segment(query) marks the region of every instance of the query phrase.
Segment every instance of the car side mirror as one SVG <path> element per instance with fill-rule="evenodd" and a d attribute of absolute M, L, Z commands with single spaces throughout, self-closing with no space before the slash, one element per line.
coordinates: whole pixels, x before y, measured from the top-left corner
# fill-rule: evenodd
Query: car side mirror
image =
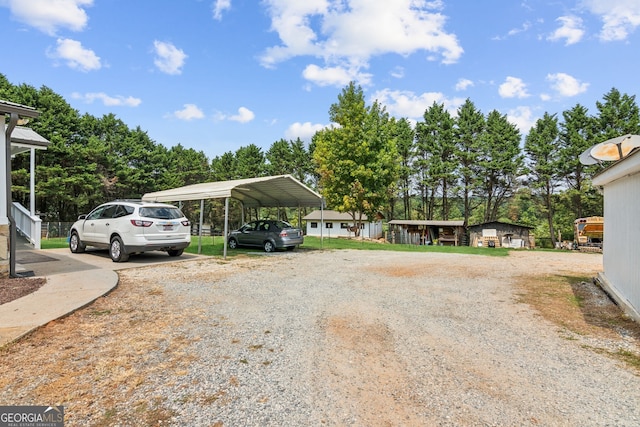
<path fill-rule="evenodd" d="M 85 214 L 80 215 L 78 216 L 78 220 L 82 220 L 86 219 L 87 215 Z"/>

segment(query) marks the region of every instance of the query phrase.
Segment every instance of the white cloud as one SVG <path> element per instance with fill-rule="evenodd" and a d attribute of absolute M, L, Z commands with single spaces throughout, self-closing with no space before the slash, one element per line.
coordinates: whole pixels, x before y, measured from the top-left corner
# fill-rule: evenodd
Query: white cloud
<path fill-rule="evenodd" d="M 616 41 L 625 40 L 640 24 L 640 3 L 636 0 L 584 0 L 582 2 L 591 13 L 600 16 L 603 22 L 603 26 L 599 36 L 602 41 Z"/>
<path fill-rule="evenodd" d="M 499 95 L 504 98 L 525 98 L 529 96 L 526 89 L 526 84 L 519 78 L 508 76 L 505 81 L 499 87 Z"/>
<path fill-rule="evenodd" d="M 252 111 L 245 107 L 240 107 L 237 114 L 230 116 L 219 112 L 215 114 L 214 120 L 222 121 L 226 120 L 231 121 L 235 121 L 241 123 L 246 123 L 251 121 L 255 118 L 255 114 Z"/>
<path fill-rule="evenodd" d="M 302 123 L 296 122 L 289 126 L 289 127 L 285 132 L 285 138 L 290 140 L 294 140 L 298 138 L 306 142 L 310 142 L 313 136 L 317 132 L 329 126 L 326 125 L 318 124 L 313 124 L 309 122 Z"/>
<path fill-rule="evenodd" d="M 421 119 L 428 108 L 432 106 L 434 102 L 440 104 L 444 104 L 446 110 L 455 116 L 458 107 L 464 103 L 464 99 L 460 98 L 449 99 L 443 94 L 439 92 L 429 92 L 418 95 L 410 91 L 395 91 L 388 89 L 375 92 L 371 97 L 373 100 L 377 100 L 380 104 L 385 106 L 387 110 L 392 116 L 399 117 L 404 117 L 412 119 Z"/>
<path fill-rule="evenodd" d="M 446 31 L 445 26 L 447 18 L 439 12 L 443 7 L 443 1 L 407 0 L 396 0 L 388 2 L 355 0 L 336 1 L 316 0 L 265 0 L 271 20 L 271 29 L 277 33 L 282 44 L 267 48 L 260 59 L 263 66 L 272 67 L 278 63 L 297 56 L 310 56 L 323 59 L 325 63 L 323 69 L 330 69 L 338 65 L 354 74 L 359 74 L 359 69 L 366 68 L 371 57 L 392 53 L 405 56 L 420 52 L 435 55 L 444 64 L 456 63 L 464 51 L 455 35 Z"/>
<path fill-rule="evenodd" d="M 531 23 L 529 22 L 525 22 L 520 28 L 516 28 L 512 29 L 508 32 L 508 36 L 514 36 L 520 33 L 528 31 L 531 27 Z"/>
<path fill-rule="evenodd" d="M 241 123 L 246 123 L 251 121 L 255 118 L 255 114 L 250 110 L 245 107 L 240 107 L 238 110 L 238 114 L 229 117 L 228 119 L 232 121 L 235 121 Z"/>
<path fill-rule="evenodd" d="M 88 20 L 84 7 L 92 6 L 94 0 L 6 0 L 0 2 L 0 6 L 6 5 L 10 10 L 12 15 L 15 19 L 28 25 L 32 26 L 49 35 L 55 35 L 59 28 L 65 28 L 74 31 L 80 31 L 84 29 Z"/>
<path fill-rule="evenodd" d="M 474 85 L 473 81 L 472 81 L 468 79 L 463 78 L 459 79 L 455 86 L 455 90 L 458 91 L 463 91 Z"/>
<path fill-rule="evenodd" d="M 371 81 L 371 74 L 361 73 L 360 74 L 356 68 L 347 69 L 339 66 L 322 68 L 314 64 L 312 64 L 307 66 L 303 72 L 303 77 L 307 80 L 315 83 L 320 86 L 334 86 L 341 87 L 347 85 L 350 81 L 355 81 L 362 85 L 368 85 Z"/>
<path fill-rule="evenodd" d="M 405 72 L 404 68 L 400 66 L 396 66 L 390 73 L 391 76 L 395 78 L 400 79 L 404 77 L 405 73 Z"/>
<path fill-rule="evenodd" d="M 581 18 L 573 16 L 563 16 L 556 19 L 556 21 L 560 23 L 560 27 L 553 32 L 547 39 L 553 41 L 565 40 L 565 45 L 571 45 L 579 42 L 583 37 L 585 33 L 583 26 L 583 22 Z"/>
<path fill-rule="evenodd" d="M 550 82 L 552 89 L 556 91 L 561 97 L 572 97 L 585 92 L 590 84 L 586 83 L 582 83 L 577 79 L 565 73 L 558 73 L 554 74 L 547 74 L 546 80 Z"/>
<path fill-rule="evenodd" d="M 167 74 L 174 75 L 181 74 L 185 61 L 188 56 L 180 49 L 169 43 L 157 41 L 154 41 L 154 46 L 156 57 L 154 60 L 154 64 L 163 72 Z"/>
<path fill-rule="evenodd" d="M 48 50 L 47 54 L 50 58 L 63 60 L 71 68 L 86 72 L 99 69 L 102 67 L 100 59 L 92 50 L 84 48 L 79 41 L 68 39 L 57 39 L 57 45 L 55 50 Z"/>
<path fill-rule="evenodd" d="M 121 106 L 136 107 L 142 103 L 141 99 L 130 96 L 126 97 L 118 95 L 114 97 L 115 96 L 110 96 L 102 92 L 82 94 L 75 92 L 71 95 L 72 98 L 81 100 L 87 103 L 92 103 L 97 100 L 101 101 L 105 106 Z"/>
<path fill-rule="evenodd" d="M 213 15 L 214 19 L 219 20 L 223 19 L 222 18 L 222 13 L 227 10 L 231 9 L 231 0 L 217 0 L 214 2 L 213 9 Z"/>
<path fill-rule="evenodd" d="M 190 121 L 204 118 L 205 116 L 203 112 L 197 105 L 193 104 L 184 104 L 182 110 L 178 110 L 174 112 L 171 116 L 184 121 Z"/>
<path fill-rule="evenodd" d="M 533 113 L 530 107 L 521 106 L 514 109 L 508 111 L 507 116 L 507 120 L 511 123 L 515 125 L 519 129 L 521 133 L 526 134 L 528 133 L 535 123 L 537 119 L 533 117 Z"/>

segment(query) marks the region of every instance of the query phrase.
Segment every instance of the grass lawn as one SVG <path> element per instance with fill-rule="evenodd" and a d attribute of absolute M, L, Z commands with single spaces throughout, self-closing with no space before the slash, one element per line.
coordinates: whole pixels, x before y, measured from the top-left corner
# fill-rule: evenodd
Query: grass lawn
<path fill-rule="evenodd" d="M 437 252 L 501 256 L 507 256 L 509 249 L 504 248 L 479 248 L 464 246 L 423 246 L 380 243 L 360 240 L 340 238 L 325 238 L 322 242 L 320 238 L 312 236 L 306 236 L 303 244 L 297 250 L 305 251 L 318 250 L 335 250 L 346 249 L 369 250 L 380 250 L 414 252 Z M 220 236 L 203 236 L 201 244 L 201 254 L 213 256 L 223 256 L 223 238 Z M 263 251 L 259 248 L 241 248 L 227 251 L 227 256 L 232 256 L 238 254 L 247 254 Z M 193 235 L 191 244 L 185 251 L 189 253 L 198 253 L 198 237 Z"/>
<path fill-rule="evenodd" d="M 343 249 L 399 251 L 410 252 L 437 252 L 496 256 L 506 256 L 510 249 L 502 248 L 482 248 L 463 246 L 422 246 L 380 243 L 360 240 L 340 238 L 325 238 L 322 242 L 319 237 L 306 236 L 303 244 L 297 250 L 307 251 L 314 250 L 338 250 Z M 223 238 L 219 236 L 203 236 L 201 243 L 201 254 L 211 256 L 223 256 Z M 66 238 L 51 238 L 49 239 L 42 239 L 41 244 L 42 249 L 66 248 L 68 243 Z M 227 251 L 227 257 L 239 254 L 249 254 L 263 251 L 259 248 L 241 248 Z M 192 236 L 191 245 L 184 251 L 188 253 L 197 254 L 199 244 L 197 236 Z"/>

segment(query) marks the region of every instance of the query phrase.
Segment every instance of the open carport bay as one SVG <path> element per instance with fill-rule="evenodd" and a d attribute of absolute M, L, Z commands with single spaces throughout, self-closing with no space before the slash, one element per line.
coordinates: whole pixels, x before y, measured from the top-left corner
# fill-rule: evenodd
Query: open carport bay
<path fill-rule="evenodd" d="M 604 354 L 601 349 L 639 351 L 635 337 L 613 339 L 581 336 L 545 320 L 532 308 L 520 302 L 516 282 L 524 277 L 574 276 L 589 277 L 601 269 L 602 255 L 561 252 L 513 252 L 507 257 L 347 250 L 343 251 L 301 251 L 222 260 L 206 258 L 121 271 L 119 288 L 90 306 L 44 328 L 1 353 L 0 398 L 6 404 L 47 401 L 64 404 L 67 425 L 105 424 L 110 425 L 261 425 L 638 425 L 640 421 L 640 378 L 637 371 Z"/>

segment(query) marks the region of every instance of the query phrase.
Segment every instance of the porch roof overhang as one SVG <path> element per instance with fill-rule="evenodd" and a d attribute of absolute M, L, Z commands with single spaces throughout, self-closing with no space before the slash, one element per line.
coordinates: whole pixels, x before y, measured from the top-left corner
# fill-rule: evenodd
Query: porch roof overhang
<path fill-rule="evenodd" d="M 320 207 L 323 201 L 322 196 L 311 189 L 290 175 L 273 176 L 214 182 L 202 183 L 161 191 L 144 194 L 141 199 L 145 201 L 168 202 L 222 198 L 231 198 L 241 201 L 245 207 Z"/>
<path fill-rule="evenodd" d="M 33 148 L 36 149 L 44 149 L 46 150 L 50 142 L 36 132 L 29 128 L 20 126 L 15 126 L 11 135 L 11 155 L 12 157 L 23 152 L 28 151 Z M 5 123 L 5 132 L 8 126 Z"/>

